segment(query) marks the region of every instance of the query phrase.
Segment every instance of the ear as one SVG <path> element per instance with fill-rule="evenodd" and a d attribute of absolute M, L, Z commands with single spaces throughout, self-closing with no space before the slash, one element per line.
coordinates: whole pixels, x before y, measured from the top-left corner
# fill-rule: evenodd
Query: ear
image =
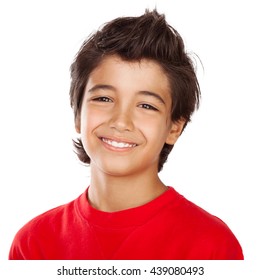
<path fill-rule="evenodd" d="M 74 120 L 75 124 L 75 129 L 78 134 L 82 133 L 81 132 L 81 130 L 80 126 L 81 128 L 81 123 L 80 116 L 78 113 L 76 117 L 75 118 L 75 122 Z"/>
<path fill-rule="evenodd" d="M 173 145 L 177 142 L 178 139 L 181 134 L 186 123 L 186 120 L 184 119 L 180 119 L 180 120 L 172 122 L 171 125 L 171 127 L 168 135 L 166 139 L 166 144 Z"/>

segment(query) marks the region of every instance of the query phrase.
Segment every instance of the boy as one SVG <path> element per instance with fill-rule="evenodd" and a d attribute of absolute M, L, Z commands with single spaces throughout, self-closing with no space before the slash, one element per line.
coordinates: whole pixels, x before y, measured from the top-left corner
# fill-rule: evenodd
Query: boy
<path fill-rule="evenodd" d="M 177 31 L 167 24 L 163 15 L 147 11 L 143 16 L 119 18 L 110 22 L 84 42 L 71 67 L 71 81 L 70 98 L 75 118 L 75 127 L 80 136 L 74 143 L 80 161 L 90 164 L 91 176 L 90 185 L 85 192 L 74 201 L 51 210 L 33 219 L 18 232 L 10 250 L 9 259 L 176 259 L 243 259 L 242 249 L 230 229 L 219 219 L 194 204 L 160 181 L 158 175 L 170 152 L 199 103 L 200 90 L 191 60 L 185 52 L 183 41 Z"/>

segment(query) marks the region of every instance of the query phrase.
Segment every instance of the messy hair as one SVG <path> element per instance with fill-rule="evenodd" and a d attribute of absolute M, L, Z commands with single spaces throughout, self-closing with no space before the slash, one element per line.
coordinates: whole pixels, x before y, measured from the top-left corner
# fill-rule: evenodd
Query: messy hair
<path fill-rule="evenodd" d="M 138 17 L 119 17 L 107 23 L 99 30 L 93 34 L 84 42 L 76 56 L 70 68 L 71 72 L 70 102 L 73 109 L 75 120 L 80 114 L 82 101 L 86 84 L 92 71 L 97 68 L 106 55 L 116 55 L 126 61 L 139 61 L 142 59 L 151 59 L 160 65 L 167 77 L 169 82 L 172 101 L 171 116 L 172 121 L 176 122 L 180 120 L 185 120 L 185 126 L 190 121 L 192 113 L 199 106 L 200 90 L 193 63 L 185 49 L 184 43 L 179 33 L 167 23 L 163 14 L 159 14 L 156 10 L 150 11 L 146 10 L 144 14 Z M 90 163 L 90 159 L 83 146 L 81 139 L 79 137 L 77 140 L 73 140 L 74 146 L 79 159 L 84 163 Z M 165 143 L 160 154 L 158 169 L 158 173 L 164 165 L 173 146 Z"/>

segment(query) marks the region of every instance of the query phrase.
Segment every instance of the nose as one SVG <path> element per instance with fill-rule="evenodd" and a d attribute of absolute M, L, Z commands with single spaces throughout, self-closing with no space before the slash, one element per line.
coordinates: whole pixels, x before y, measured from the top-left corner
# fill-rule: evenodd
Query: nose
<path fill-rule="evenodd" d="M 115 108 L 115 110 L 114 110 L 111 118 L 109 124 L 110 128 L 116 129 L 116 130 L 120 132 L 127 131 L 132 131 L 134 127 L 133 120 L 133 118 L 131 110 L 127 108 L 123 109 L 124 108 Z"/>

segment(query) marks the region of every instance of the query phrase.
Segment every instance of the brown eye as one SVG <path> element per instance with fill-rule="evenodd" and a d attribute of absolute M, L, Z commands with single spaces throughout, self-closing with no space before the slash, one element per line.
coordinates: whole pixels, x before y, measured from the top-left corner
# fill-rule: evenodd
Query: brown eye
<path fill-rule="evenodd" d="M 93 99 L 93 101 L 102 102 L 111 102 L 113 101 L 109 98 L 104 96 L 105 97 L 101 96 L 103 97 L 98 97 Z"/>
<path fill-rule="evenodd" d="M 149 110 L 159 111 L 158 110 L 158 109 L 151 105 L 147 104 L 142 104 L 140 105 L 139 106 L 139 107 Z"/>

